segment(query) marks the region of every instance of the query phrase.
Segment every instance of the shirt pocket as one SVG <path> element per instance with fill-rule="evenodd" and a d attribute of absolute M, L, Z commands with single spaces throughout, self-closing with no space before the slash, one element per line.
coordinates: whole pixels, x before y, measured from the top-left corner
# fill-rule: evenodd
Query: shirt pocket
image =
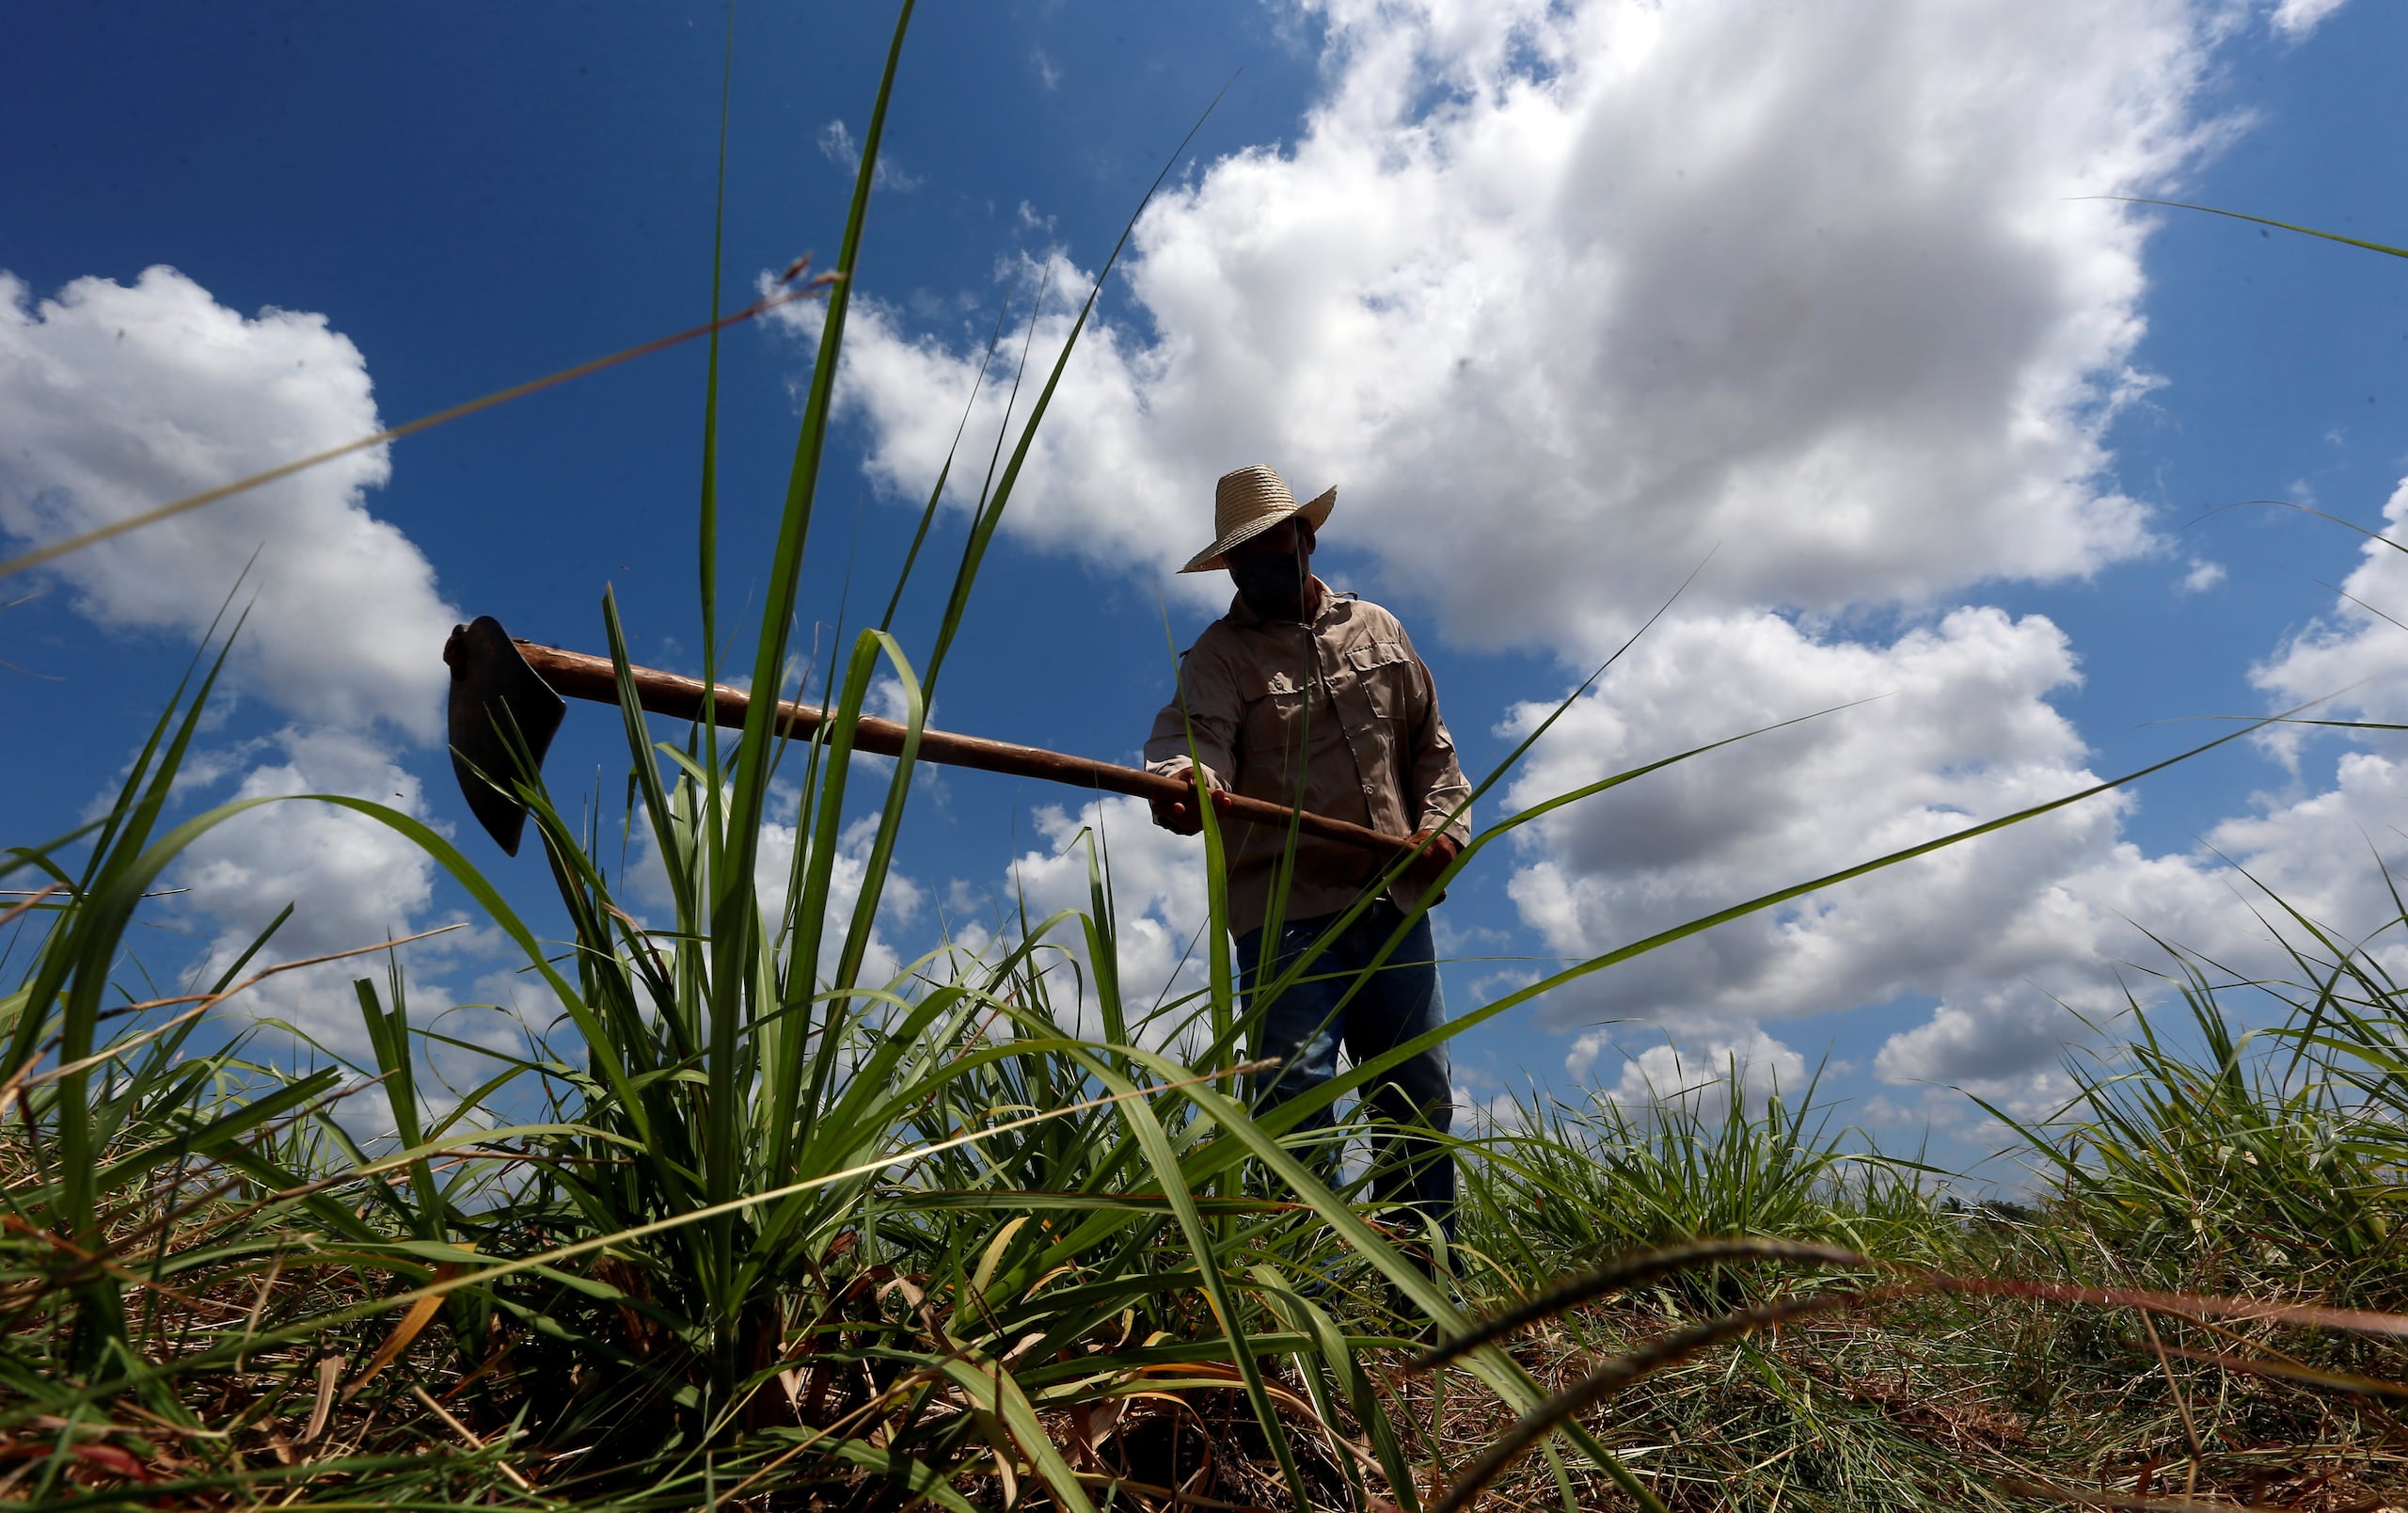
<path fill-rule="evenodd" d="M 1244 703 L 1241 718 L 1242 736 L 1250 762 L 1275 771 L 1285 771 L 1288 754 L 1297 751 L 1305 740 L 1309 694 L 1308 683 L 1293 673 L 1258 670 L 1242 678 L 1241 689 Z"/>
<path fill-rule="evenodd" d="M 1400 723 L 1408 719 L 1418 671 L 1414 656 L 1405 643 L 1375 640 L 1348 648 L 1342 660 L 1353 680 L 1360 687 L 1372 713 L 1380 719 Z"/>

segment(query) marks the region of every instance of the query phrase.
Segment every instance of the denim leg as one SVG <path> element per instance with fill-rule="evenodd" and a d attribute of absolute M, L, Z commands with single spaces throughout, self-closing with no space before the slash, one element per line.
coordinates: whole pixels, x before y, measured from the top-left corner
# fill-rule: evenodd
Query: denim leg
<path fill-rule="evenodd" d="M 1248 1012 L 1259 1014 L 1252 1051 L 1255 1059 L 1276 1058 L 1283 1063 L 1271 1078 L 1255 1077 L 1254 1102 L 1259 1113 L 1324 1084 L 1334 1075 L 1342 1029 L 1335 1011 L 1347 985 L 1345 979 L 1328 976 L 1342 967 L 1328 952 L 1309 964 L 1303 977 L 1267 1003 L 1259 1002 L 1258 984 L 1277 973 L 1320 936 L 1328 919 L 1288 920 L 1270 962 L 1264 962 L 1264 931 L 1252 932 L 1236 941 L 1241 990 Z M 1338 1145 L 1327 1142 L 1314 1146 L 1310 1163 L 1335 1185 L 1339 1165 Z M 1295 1127 L 1299 1131 L 1325 1130 L 1334 1123 L 1333 1112 L 1325 1107 L 1304 1117 Z"/>
<path fill-rule="evenodd" d="M 1445 1136 L 1451 1126 L 1450 1062 L 1443 1042 L 1387 1070 L 1365 1094 L 1371 1112 L 1392 1131 L 1376 1138 L 1372 1189 L 1376 1202 L 1414 1204 L 1451 1240 L 1455 1233 L 1456 1171 L 1452 1152 L 1431 1135 Z M 1416 920 L 1386 962 L 1370 976 L 1347 1010 L 1343 1039 L 1350 1060 L 1358 1065 L 1444 1025 L 1446 1014 L 1427 914 Z M 1348 932 L 1351 965 L 1367 966 L 1402 918 L 1402 912 L 1383 900 Z"/>
<path fill-rule="evenodd" d="M 1257 1108 L 1266 1109 L 1322 1085 L 1334 1075 L 1340 1043 L 1356 1065 L 1441 1026 L 1446 1017 L 1429 918 L 1419 917 L 1375 973 L 1359 977 L 1403 918 L 1401 911 L 1384 899 L 1369 909 L 1273 1001 L 1258 1004 L 1257 985 L 1317 939 L 1331 921 L 1327 916 L 1286 923 L 1273 962 L 1263 963 L 1263 932 L 1251 932 L 1237 942 L 1242 988 L 1249 1011 L 1260 1013 L 1254 1054 L 1283 1059 L 1283 1065 L 1266 1089 L 1258 1083 Z M 1428 1136 L 1451 1129 L 1450 1067 L 1443 1043 L 1388 1070 L 1366 1094 L 1370 1112 L 1395 1130 L 1374 1138 L 1373 1197 L 1381 1202 L 1414 1203 L 1451 1238 L 1455 1231 L 1456 1171 L 1451 1151 Z M 1314 1163 L 1335 1184 L 1339 1152 L 1334 1144 L 1315 1151 Z M 1321 1109 L 1297 1123 L 1298 1131 L 1324 1130 L 1334 1123 L 1330 1109 Z M 1342 1012 L 1337 1008 L 1355 989 Z"/>

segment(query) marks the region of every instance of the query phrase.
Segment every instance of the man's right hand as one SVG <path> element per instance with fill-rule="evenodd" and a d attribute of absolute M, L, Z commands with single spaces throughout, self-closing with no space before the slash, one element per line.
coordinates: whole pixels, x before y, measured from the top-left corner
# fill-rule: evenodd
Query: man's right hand
<path fill-rule="evenodd" d="M 1199 834 L 1202 828 L 1201 808 L 1197 799 L 1192 796 L 1181 801 L 1151 800 L 1152 818 L 1158 826 L 1176 835 L 1190 836 Z M 1216 789 L 1202 789 L 1212 794 L 1216 804 L 1225 804 L 1227 795 Z M 1199 776 L 1196 783 L 1201 788 L 1201 781 Z M 1191 768 L 1190 774 L 1197 771 Z"/>

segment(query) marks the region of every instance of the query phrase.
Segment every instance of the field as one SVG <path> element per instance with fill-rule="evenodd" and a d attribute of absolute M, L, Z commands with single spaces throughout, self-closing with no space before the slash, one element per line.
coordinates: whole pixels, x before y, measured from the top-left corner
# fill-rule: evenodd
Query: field
<path fill-rule="evenodd" d="M 1255 1118 L 1244 1100 L 1248 1030 L 1225 940 L 1220 838 L 1206 830 L 1213 900 L 1206 988 L 1161 1004 L 1122 994 L 1105 852 L 1089 840 L 1093 901 L 977 951 L 944 945 L 884 981 L 866 976 L 871 927 L 912 795 L 913 747 L 886 770 L 853 762 L 852 734 L 878 679 L 895 679 L 916 734 L 1073 339 L 999 451 L 929 645 L 863 629 L 822 694 L 836 713 L 810 743 L 779 740 L 763 699 L 734 740 L 626 721 L 632 810 L 658 841 L 673 907 L 642 919 L 618 900 L 616 821 L 556 803 L 531 773 L 491 775 L 527 803 L 556 888 L 541 904 L 505 898 L 451 841 L 410 816 L 353 797 L 246 801 L 181 819 L 169 802 L 235 623 L 177 689 L 104 816 L 4 859 L 0 1081 L 0 1499 L 40 1507 L 1264 1508 L 2109 1506 L 2408 1507 L 2408 1434 L 2386 1407 L 2408 1395 L 2408 1260 L 2399 1241 L 2408 1139 L 2408 1001 L 2373 949 L 2265 904 L 2295 968 L 2279 982 L 2241 982 L 2170 948 L 2111 1057 L 2073 1063 L 2074 1102 L 2042 1123 L 2000 1123 L 2036 1175 L 2030 1204 L 1964 1205 L 1943 1173 L 1872 1149 L 1804 1088 L 1751 1091 L 1736 1071 L 1640 1107 L 1539 1102 L 1462 1137 L 1467 1211 L 1454 1245 L 1320 1179 L 1296 1103 Z M 159 881 L 200 835 L 271 802 L 338 804 L 422 847 L 515 948 L 550 1013 L 515 1056 L 456 1039 L 368 941 L 354 990 L 372 1063 L 303 1072 L 213 1015 L 278 963 L 272 928 L 216 980 L 163 988 L 141 977 L 127 939 Z M 747 629 L 750 687 L 784 688 L 848 299 L 902 30 L 898 28 L 832 278 L 786 290 L 828 302 L 759 625 L 721 627 L 711 572 L 721 547 L 708 446 L 696 520 L 706 654 Z M 1451 1033 L 1714 925 L 2080 801 L 2093 788 L 1816 880 L 1766 879 L 1763 895 L 1549 977 L 1458 1017 Z M 840 836 L 876 816 L 858 907 L 837 904 Z M 1453 867 L 1545 812 L 1698 753 L 1671 756 L 1498 821 Z M 768 820 L 804 836 L 782 887 L 763 888 L 756 852 Z M 465 1096 L 427 1076 L 434 1056 L 485 1058 Z M 607 600 L 603 630 L 624 672 L 626 636 Z M 1334 1101 L 1383 1070 L 1373 1061 L 1332 1085 Z"/>

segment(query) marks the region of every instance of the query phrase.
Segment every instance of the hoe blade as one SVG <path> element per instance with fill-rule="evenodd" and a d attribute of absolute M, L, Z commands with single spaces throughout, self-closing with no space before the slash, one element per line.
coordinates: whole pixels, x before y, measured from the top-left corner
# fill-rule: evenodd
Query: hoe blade
<path fill-rule="evenodd" d="M 527 662 L 502 627 L 492 616 L 481 616 L 469 625 L 455 627 L 443 652 L 450 668 L 449 735 L 455 775 L 472 814 L 507 854 L 516 855 L 528 810 L 509 785 L 535 782 L 546 753 L 565 714 L 565 703 Z"/>

